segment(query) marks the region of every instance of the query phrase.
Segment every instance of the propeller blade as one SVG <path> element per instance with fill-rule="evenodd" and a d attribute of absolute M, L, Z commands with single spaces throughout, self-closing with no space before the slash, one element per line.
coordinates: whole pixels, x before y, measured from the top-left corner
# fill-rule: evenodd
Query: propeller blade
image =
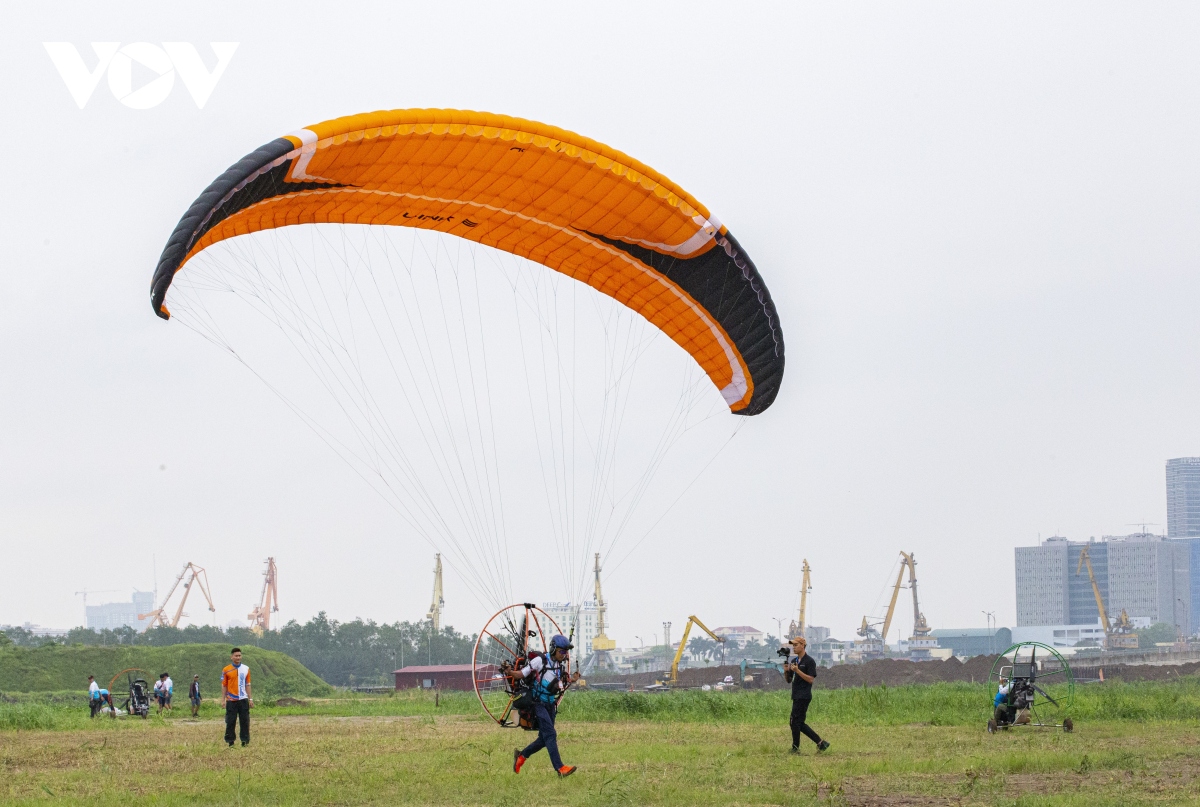
<path fill-rule="evenodd" d="M 1036 691 L 1042 695 L 1054 705 L 1058 707 L 1059 705 L 1057 701 L 1042 689 L 1035 684 L 1033 684 L 1031 679 L 1031 685 Z"/>

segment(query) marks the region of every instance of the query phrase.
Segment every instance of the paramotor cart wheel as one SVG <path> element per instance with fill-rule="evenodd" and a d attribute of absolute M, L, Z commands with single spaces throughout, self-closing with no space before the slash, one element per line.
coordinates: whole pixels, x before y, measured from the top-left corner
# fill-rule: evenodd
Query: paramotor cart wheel
<path fill-rule="evenodd" d="M 531 651 L 549 655 L 551 638 L 562 631 L 551 617 L 531 602 L 512 605 L 500 610 L 488 622 L 479 634 L 474 650 L 472 664 L 474 689 L 485 713 L 502 727 L 516 727 L 519 723 L 514 704 L 517 698 L 525 691 L 522 686 L 513 684 L 506 673 L 524 664 Z M 570 662 L 564 667 L 564 675 L 570 675 Z"/>
<path fill-rule="evenodd" d="M 1064 719 L 1063 724 L 1063 728 L 1065 732 L 1073 732 L 1073 723 L 1072 719 L 1068 717 Z"/>
<path fill-rule="evenodd" d="M 989 719 L 987 725 L 987 732 L 990 734 L 994 734 L 997 730 L 997 724 L 995 719 Z"/>

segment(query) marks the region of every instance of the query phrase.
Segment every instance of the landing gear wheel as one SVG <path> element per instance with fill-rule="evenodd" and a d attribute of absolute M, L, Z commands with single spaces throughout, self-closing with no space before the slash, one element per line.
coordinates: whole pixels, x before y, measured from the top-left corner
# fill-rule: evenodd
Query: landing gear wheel
<path fill-rule="evenodd" d="M 1063 728 L 1065 732 L 1073 732 L 1073 723 L 1072 719 L 1068 717 L 1064 719 L 1063 724 Z"/>
<path fill-rule="evenodd" d="M 504 672 L 524 663 L 531 651 L 549 654 L 551 638 L 562 631 L 550 616 L 530 602 L 509 606 L 496 613 L 483 628 L 476 643 L 472 661 L 474 690 L 487 715 L 503 727 L 514 727 L 519 723 L 513 704 L 518 694 Z M 569 661 L 564 670 L 565 675 L 570 676 Z"/>

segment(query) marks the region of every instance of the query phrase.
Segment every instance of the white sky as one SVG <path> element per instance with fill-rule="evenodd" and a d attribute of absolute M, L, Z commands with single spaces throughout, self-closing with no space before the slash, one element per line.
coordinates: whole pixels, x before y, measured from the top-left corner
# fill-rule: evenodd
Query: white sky
<path fill-rule="evenodd" d="M 811 620 L 847 638 L 878 597 L 900 548 L 917 553 L 925 614 L 933 627 L 983 626 L 985 609 L 1014 621 L 1013 548 L 1057 532 L 1075 538 L 1132 531 L 1130 522 L 1165 522 L 1164 460 L 1199 453 L 1198 302 L 1200 11 L 1192 4 L 945 3 L 736 5 L 609 3 L 583 10 L 509 4 L 293 4 L 207 3 L 190 13 L 155 2 L 8 5 L 0 38 L 5 190 L 0 213 L 0 622 L 78 625 L 84 587 L 97 603 L 153 586 L 152 559 L 161 589 L 187 559 L 208 567 L 220 623 L 245 617 L 258 596 L 262 559 L 277 556 L 284 618 L 420 619 L 428 604 L 433 550 L 403 533 L 392 511 L 232 360 L 150 312 L 148 282 L 166 238 L 193 198 L 230 163 L 280 134 L 332 117 L 380 108 L 445 107 L 496 111 L 561 125 L 630 153 L 680 182 L 727 223 L 758 264 L 777 303 L 787 343 L 788 371 L 775 407 L 753 421 L 635 557 L 605 582 L 617 642 L 632 645 L 695 613 L 710 625 L 749 624 L 773 631 L 795 608 L 802 557 L 814 566 Z M 102 81 L 84 110 L 77 108 L 41 43 L 72 41 L 92 66 L 91 41 L 192 41 L 211 67 L 210 41 L 241 42 L 225 74 L 201 111 L 178 80 L 168 100 L 150 111 L 122 107 Z M 471 633 L 486 615 L 447 572 L 447 622 Z"/>

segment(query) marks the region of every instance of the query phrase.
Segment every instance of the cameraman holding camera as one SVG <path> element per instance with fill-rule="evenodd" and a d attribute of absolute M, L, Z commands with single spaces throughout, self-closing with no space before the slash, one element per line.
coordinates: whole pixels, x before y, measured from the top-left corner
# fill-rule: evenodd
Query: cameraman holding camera
<path fill-rule="evenodd" d="M 815 743 L 819 752 L 827 750 L 831 745 L 822 739 L 805 721 L 812 696 L 812 684 L 815 679 L 817 670 L 815 660 L 806 654 L 807 640 L 802 637 L 796 637 L 790 640 L 793 654 L 789 654 L 784 669 L 784 679 L 792 686 L 792 709 L 789 722 L 792 734 L 792 753 L 799 753 L 800 734 L 803 734 Z M 787 654 L 787 648 L 780 648 L 780 655 Z"/>

